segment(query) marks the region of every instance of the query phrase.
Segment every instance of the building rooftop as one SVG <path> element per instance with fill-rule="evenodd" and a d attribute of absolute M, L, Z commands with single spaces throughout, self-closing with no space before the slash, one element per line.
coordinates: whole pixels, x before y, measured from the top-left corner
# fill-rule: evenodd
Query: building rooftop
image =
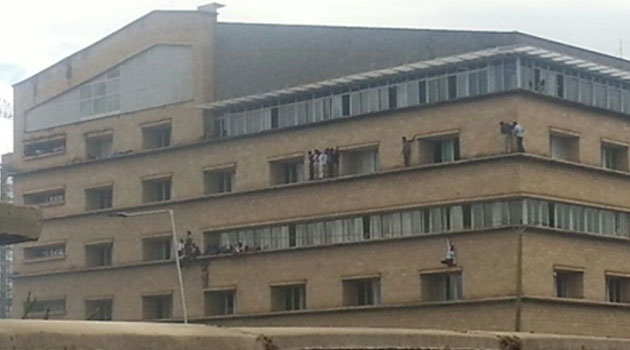
<path fill-rule="evenodd" d="M 217 42 L 216 75 L 217 83 L 216 100 L 223 100 L 301 85 L 425 60 L 499 47 L 518 45 L 533 46 L 624 70 L 630 70 L 630 61 L 520 32 L 383 28 L 237 23 L 227 23 L 219 22 L 217 30 Z"/>
<path fill-rule="evenodd" d="M 215 79 L 215 100 L 224 100 L 297 86 L 359 73 L 398 66 L 420 61 L 507 46 L 533 46 L 624 70 L 630 70 L 630 61 L 582 48 L 515 31 L 491 31 L 366 27 L 218 22 L 216 34 Z M 96 42 L 15 85 L 20 85 L 59 65 L 67 64 L 67 60 L 86 52 L 110 37 L 123 34 L 126 29 L 146 19 L 159 16 L 191 16 L 204 11 L 152 11 Z"/>

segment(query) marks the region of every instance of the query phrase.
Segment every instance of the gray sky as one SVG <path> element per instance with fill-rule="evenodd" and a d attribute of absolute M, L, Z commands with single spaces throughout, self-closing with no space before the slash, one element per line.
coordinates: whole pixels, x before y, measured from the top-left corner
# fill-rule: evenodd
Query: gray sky
<path fill-rule="evenodd" d="M 218 0 L 227 6 L 220 10 L 219 21 L 344 25 L 491 30 L 516 30 L 618 56 L 620 51 L 620 40 L 623 40 L 623 57 L 630 58 L 630 1 L 624 0 L 509 0 L 391 0 L 385 1 L 363 0 Z M 0 98 L 12 100 L 11 85 L 41 70 L 88 45 L 154 9 L 193 9 L 212 0 L 110 0 L 106 2 L 79 0 L 3 0 L 0 8 Z M 12 150 L 11 123 L 0 118 L 0 154 Z"/>

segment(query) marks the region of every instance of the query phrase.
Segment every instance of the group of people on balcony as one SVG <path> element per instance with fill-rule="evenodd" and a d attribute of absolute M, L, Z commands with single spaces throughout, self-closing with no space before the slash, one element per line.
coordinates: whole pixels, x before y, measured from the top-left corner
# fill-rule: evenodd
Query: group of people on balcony
<path fill-rule="evenodd" d="M 508 153 L 514 152 L 514 139 L 516 139 L 516 152 L 526 152 L 523 145 L 524 133 L 524 129 L 516 120 L 512 124 L 501 121 L 499 124 L 500 126 L 500 131 L 505 137 L 505 152 Z"/>
<path fill-rule="evenodd" d="M 238 242 L 235 244 L 220 245 L 210 244 L 207 246 L 205 254 L 208 255 L 236 254 L 246 253 L 260 251 L 262 247 L 252 247 L 245 244 L 241 242 Z"/>
<path fill-rule="evenodd" d="M 340 158 L 339 153 L 339 147 L 335 148 L 327 148 L 323 151 L 316 149 L 312 151 L 308 150 L 308 160 L 309 180 L 329 178 L 334 177 L 339 175 L 339 162 Z"/>
<path fill-rule="evenodd" d="M 201 250 L 197 245 L 192 239 L 192 235 L 190 230 L 188 230 L 186 239 L 180 239 L 178 245 L 178 249 L 177 253 L 180 259 L 181 266 L 185 266 L 191 264 L 195 259 L 201 255 Z"/>

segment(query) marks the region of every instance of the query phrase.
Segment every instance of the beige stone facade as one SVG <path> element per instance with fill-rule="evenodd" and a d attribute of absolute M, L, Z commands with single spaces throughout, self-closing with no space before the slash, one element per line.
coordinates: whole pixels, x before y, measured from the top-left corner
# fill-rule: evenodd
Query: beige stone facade
<path fill-rule="evenodd" d="M 115 213 L 172 208 L 179 238 L 190 232 L 202 255 L 182 266 L 187 308 L 191 321 L 225 325 L 322 326 L 350 326 L 527 331 L 626 337 L 625 325 L 630 322 L 630 264 L 627 260 L 629 196 L 628 150 L 630 125 L 625 114 L 528 91 L 521 74 L 521 57 L 513 56 L 519 88 L 402 108 L 392 107 L 376 112 L 237 136 L 209 137 L 208 117 L 213 114 L 214 64 L 216 14 L 199 11 L 150 14 L 15 87 L 16 104 L 14 183 L 17 204 L 40 200 L 45 221 L 40 241 L 15 248 L 14 309 L 18 316 L 29 291 L 43 304 L 29 316 L 84 320 L 95 315 L 116 320 L 183 319 L 167 215 L 114 218 Z M 153 46 L 186 45 L 192 49 L 193 99 L 158 107 L 93 118 L 42 130 L 25 132 L 28 111 Z M 280 181 L 286 169 L 275 165 L 289 162 L 305 164 L 301 177 L 308 178 L 307 151 L 339 146 L 341 176 L 318 180 Z M 499 121 L 517 121 L 526 128 L 524 153 L 505 153 L 505 136 L 499 132 Z M 98 160 L 86 157 L 89 135 L 110 136 L 111 154 Z M 170 125 L 166 147 L 147 149 L 146 129 Z M 65 140 L 64 146 L 47 153 L 25 156 L 27 145 L 56 137 Z M 208 190 L 209 175 L 226 172 L 233 174 L 223 191 Z M 456 140 L 456 155 L 447 160 L 435 158 L 444 140 Z M 369 171 L 355 171 L 358 156 L 377 154 L 377 165 Z M 410 167 L 404 166 L 401 150 L 401 136 L 413 137 Z M 456 248 L 456 265 L 444 265 L 447 238 Z M 231 252 L 211 253 L 212 246 L 231 244 Z M 249 243 L 251 250 L 235 253 L 234 243 Z M 601 159 L 611 148 L 611 166 Z M 274 105 L 260 97 L 262 109 Z M 272 101 L 279 105 L 297 96 Z"/>

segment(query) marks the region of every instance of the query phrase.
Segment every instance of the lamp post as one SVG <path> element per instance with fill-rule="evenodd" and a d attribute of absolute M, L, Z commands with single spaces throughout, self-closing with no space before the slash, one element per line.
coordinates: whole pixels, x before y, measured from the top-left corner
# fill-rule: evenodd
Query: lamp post
<path fill-rule="evenodd" d="M 180 262 L 179 253 L 176 249 L 177 246 L 176 229 L 174 218 L 174 213 L 172 209 L 160 209 L 156 210 L 133 212 L 118 212 L 113 214 L 112 216 L 127 218 L 128 217 L 132 217 L 149 215 L 164 214 L 168 214 L 170 219 L 171 227 L 172 240 L 172 244 L 174 251 L 179 286 L 181 303 L 183 314 L 183 318 L 184 324 L 188 324 L 188 316 L 185 297 L 183 281 L 181 267 Z"/>

